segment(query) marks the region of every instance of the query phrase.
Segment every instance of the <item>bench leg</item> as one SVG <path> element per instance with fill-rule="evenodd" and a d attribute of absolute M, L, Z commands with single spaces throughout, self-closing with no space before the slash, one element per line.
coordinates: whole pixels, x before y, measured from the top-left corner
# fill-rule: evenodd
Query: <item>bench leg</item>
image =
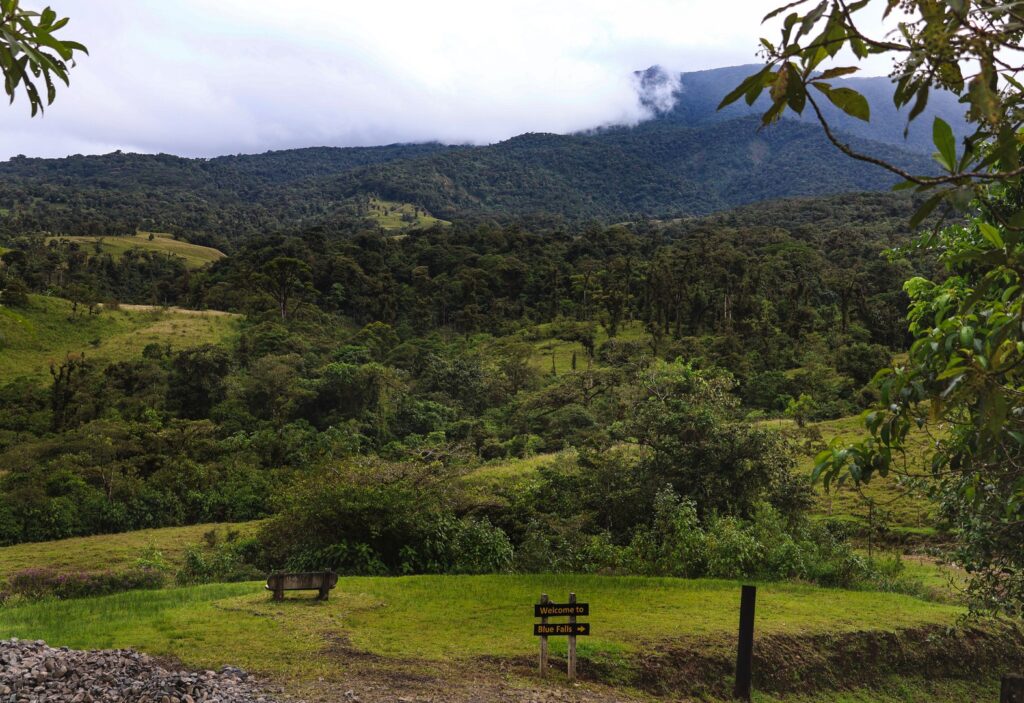
<path fill-rule="evenodd" d="M 284 598 L 284 593 L 283 589 L 275 589 L 273 595 L 273 600 L 278 601 L 282 601 Z"/>
<path fill-rule="evenodd" d="M 329 588 L 320 588 L 317 599 L 323 601 L 328 600 Z"/>

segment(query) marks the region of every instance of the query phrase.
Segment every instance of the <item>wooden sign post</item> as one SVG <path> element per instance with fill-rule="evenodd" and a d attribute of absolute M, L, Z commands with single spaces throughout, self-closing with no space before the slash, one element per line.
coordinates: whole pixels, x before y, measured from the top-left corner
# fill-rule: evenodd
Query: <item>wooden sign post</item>
<path fill-rule="evenodd" d="M 542 634 L 540 641 L 540 655 L 539 672 L 541 676 L 545 676 L 547 672 L 548 658 L 548 634 Z M 540 600 L 541 607 L 545 605 L 549 602 L 549 598 L 547 594 L 542 594 Z M 542 626 L 548 624 L 548 615 L 541 615 L 541 622 Z"/>
<path fill-rule="evenodd" d="M 576 636 L 586 636 L 590 634 L 590 623 L 577 623 L 577 616 L 589 616 L 589 603 L 577 603 L 575 593 L 570 593 L 568 603 L 551 603 L 547 594 L 541 594 L 540 602 L 534 606 L 534 616 L 542 621 L 538 624 L 534 624 L 534 635 L 540 637 L 540 648 L 539 671 L 542 676 L 546 675 L 548 664 L 548 636 L 568 636 L 568 679 L 575 680 L 577 663 Z M 570 620 L 566 623 L 551 623 L 549 617 L 566 617 Z"/>

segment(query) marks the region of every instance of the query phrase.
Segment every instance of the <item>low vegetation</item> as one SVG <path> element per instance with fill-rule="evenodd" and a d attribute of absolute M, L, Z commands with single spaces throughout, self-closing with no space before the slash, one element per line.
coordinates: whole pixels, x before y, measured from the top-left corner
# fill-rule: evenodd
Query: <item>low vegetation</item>
<path fill-rule="evenodd" d="M 45 569 L 59 573 L 92 572 L 103 570 L 122 571 L 137 566 L 140 559 L 148 553 L 157 553 L 163 562 L 176 569 L 184 566 L 187 548 L 207 543 L 211 538 L 224 540 L 231 531 L 243 537 L 252 536 L 260 523 L 244 523 L 210 523 L 179 527 L 148 529 L 114 534 L 98 535 L 46 542 L 30 543 L 0 547 L 0 574 L 9 574 L 33 568 Z"/>

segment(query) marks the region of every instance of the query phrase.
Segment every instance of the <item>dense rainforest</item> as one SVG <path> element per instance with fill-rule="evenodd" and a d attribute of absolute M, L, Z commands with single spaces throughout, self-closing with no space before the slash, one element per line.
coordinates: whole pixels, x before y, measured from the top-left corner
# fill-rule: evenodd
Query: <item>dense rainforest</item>
<path fill-rule="evenodd" d="M 182 348 L 150 343 L 139 357 L 110 364 L 76 348 L 50 364 L 49 381 L 13 377 L 0 382 L 0 540 L 3 544 L 154 526 L 271 516 L 273 525 L 239 557 L 258 564 L 372 573 L 562 568 L 723 575 L 756 572 L 848 583 L 863 575 L 863 565 L 838 534 L 805 518 L 810 495 L 806 478 L 794 475 L 787 441 L 755 419 L 786 414 L 800 422 L 855 413 L 877 398 L 870 379 L 905 343 L 903 280 L 933 265 L 889 250 L 906 242 L 907 198 L 887 193 L 777 201 L 709 216 L 598 225 L 543 218 L 498 221 L 477 217 L 394 233 L 360 217 L 239 240 L 231 255 L 195 271 L 165 253 L 131 251 L 116 257 L 99 246 L 40 234 L 7 235 L 2 241 L 3 306 L 28 311 L 53 295 L 72 301 L 69 326 L 127 303 L 157 303 L 244 313 L 236 338 Z M 480 491 L 473 475 L 493 462 L 556 456 L 535 480 Z M 681 562 L 664 553 L 696 538 L 709 550 Z"/>

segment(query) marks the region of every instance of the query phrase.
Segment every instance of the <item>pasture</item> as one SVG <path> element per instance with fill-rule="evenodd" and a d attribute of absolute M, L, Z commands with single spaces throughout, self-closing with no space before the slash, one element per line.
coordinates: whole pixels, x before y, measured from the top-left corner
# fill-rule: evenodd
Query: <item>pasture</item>
<path fill-rule="evenodd" d="M 428 228 L 437 225 L 449 225 L 450 222 L 432 216 L 424 209 L 411 204 L 374 198 L 370 198 L 367 205 L 368 209 L 366 215 L 373 220 L 384 230 L 393 231 Z"/>
<path fill-rule="evenodd" d="M 26 543 L 0 548 L 0 582 L 3 575 L 30 568 L 44 568 L 60 572 L 109 570 L 118 571 L 131 568 L 145 550 L 153 549 L 159 552 L 169 565 L 180 567 L 185 549 L 190 545 L 202 543 L 207 533 L 214 532 L 222 538 L 230 531 L 238 532 L 242 536 L 248 536 L 256 530 L 259 522 L 240 523 L 212 523 L 187 526 L 149 529 L 115 534 L 80 537 L 41 543 Z"/>
<path fill-rule="evenodd" d="M 50 363 L 69 354 L 85 353 L 89 358 L 107 361 L 121 361 L 138 357 L 149 343 L 166 344 L 177 349 L 200 344 L 224 342 L 237 334 L 238 316 L 217 311 L 190 311 L 142 306 L 125 306 L 116 310 L 102 310 L 97 314 L 89 314 L 80 308 L 78 314 L 72 314 L 72 305 L 68 300 L 32 294 L 28 308 L 0 307 L 0 379 L 11 379 L 22 376 L 41 381 L 48 379 Z"/>
<path fill-rule="evenodd" d="M 138 232 L 134 235 L 107 237 L 85 236 L 70 236 L 52 237 L 48 241 L 58 239 L 76 242 L 83 246 L 94 248 L 118 258 L 128 251 L 133 249 L 163 253 L 183 259 L 189 269 L 196 269 L 223 258 L 225 254 L 218 249 L 194 244 L 185 241 L 174 239 L 170 234 L 160 233 Z"/>

